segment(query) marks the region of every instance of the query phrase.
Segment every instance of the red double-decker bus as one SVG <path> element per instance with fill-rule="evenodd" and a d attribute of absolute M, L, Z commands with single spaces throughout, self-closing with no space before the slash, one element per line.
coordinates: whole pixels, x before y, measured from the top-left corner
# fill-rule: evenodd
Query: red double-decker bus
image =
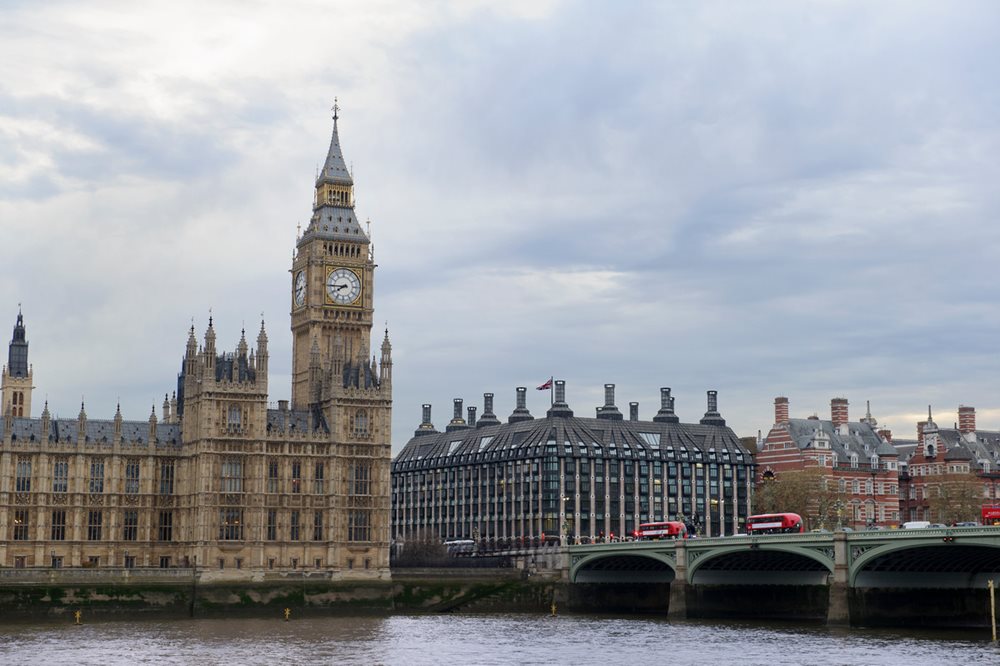
<path fill-rule="evenodd" d="M 755 514 L 747 518 L 747 529 L 749 534 L 770 534 L 793 533 L 801 533 L 805 531 L 803 520 L 800 515 L 793 513 Z"/>
<path fill-rule="evenodd" d="M 983 506 L 981 512 L 982 524 L 988 526 L 1000 525 L 1000 506 Z"/>
<path fill-rule="evenodd" d="M 636 540 L 651 540 L 670 539 L 687 538 L 686 528 L 683 522 L 677 521 L 665 521 L 640 524 L 633 535 Z"/>

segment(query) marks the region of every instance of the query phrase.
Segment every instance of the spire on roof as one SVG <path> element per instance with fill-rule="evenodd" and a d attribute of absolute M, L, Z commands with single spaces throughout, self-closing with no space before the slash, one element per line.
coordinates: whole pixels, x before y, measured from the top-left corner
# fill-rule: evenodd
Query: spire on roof
<path fill-rule="evenodd" d="M 344 159 L 340 145 L 338 131 L 339 105 L 336 98 L 332 108 L 334 121 L 330 145 L 324 165 L 317 179 L 317 183 L 326 182 L 353 185 L 353 181 Z"/>

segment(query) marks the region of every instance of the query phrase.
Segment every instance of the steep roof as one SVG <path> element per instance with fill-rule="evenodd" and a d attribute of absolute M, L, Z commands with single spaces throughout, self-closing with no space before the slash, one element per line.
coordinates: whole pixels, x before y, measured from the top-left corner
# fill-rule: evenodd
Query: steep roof
<path fill-rule="evenodd" d="M 453 465 L 480 461 L 531 458 L 544 456 L 679 460 L 703 460 L 750 464 L 753 460 L 731 428 L 722 426 L 574 417 L 548 417 L 472 428 L 463 428 L 441 433 L 429 432 L 412 438 L 393 461 L 394 470 L 416 467 Z"/>

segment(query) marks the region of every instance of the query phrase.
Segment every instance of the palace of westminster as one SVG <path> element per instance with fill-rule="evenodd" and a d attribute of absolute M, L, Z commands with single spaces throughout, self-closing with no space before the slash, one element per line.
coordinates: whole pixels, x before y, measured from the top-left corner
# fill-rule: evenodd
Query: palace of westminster
<path fill-rule="evenodd" d="M 387 331 L 377 361 L 370 348 L 375 267 L 370 241 L 354 213 L 354 184 L 340 149 L 335 108 L 332 138 L 322 171 L 317 176 L 312 218 L 296 243 L 289 288 L 293 350 L 291 401 L 279 400 L 277 409 L 268 408 L 268 341 L 263 322 L 251 349 L 244 334 L 233 352 L 219 350 L 211 319 L 200 343 L 191 326 L 173 398 L 165 398 L 160 419 L 154 411 L 145 421 L 124 420 L 119 410 L 110 421 L 89 418 L 82 404 L 77 419 L 52 419 L 46 402 L 39 418 L 32 415 L 33 376 L 23 316 L 18 314 L 0 384 L 0 567 L 194 567 L 221 577 L 240 577 L 267 570 L 319 569 L 336 578 L 388 578 L 392 360 Z"/>
<path fill-rule="evenodd" d="M 201 342 L 190 327 L 175 393 L 144 421 L 125 421 L 119 410 L 110 421 L 89 418 L 82 403 L 77 419 L 52 419 L 46 402 L 38 418 L 32 412 L 33 377 L 23 316 L 19 311 L 0 383 L 0 567 L 191 567 L 212 578 L 231 579 L 309 570 L 335 579 L 390 578 L 390 545 L 419 536 L 544 541 L 558 536 L 590 539 L 629 533 L 643 521 L 687 517 L 709 536 L 738 532 L 750 510 L 755 461 L 717 410 L 717 392 L 709 390 L 706 414 L 696 423 L 681 423 L 669 388 L 661 388 L 659 410 L 649 422 L 638 418 L 638 403 L 630 403 L 627 420 L 614 404 L 614 385 L 605 385 L 605 402 L 592 418 L 577 416 L 567 403 L 565 381 L 555 381 L 551 408 L 537 420 L 526 408 L 524 387 L 517 387 L 517 407 L 504 423 L 493 412 L 493 393 L 485 393 L 483 414 L 471 406 L 465 419 L 460 398 L 443 433 L 430 423 L 430 405 L 423 405 L 423 420 L 394 462 L 391 458 L 392 359 L 387 330 L 377 357 L 371 348 L 375 264 L 370 240 L 355 216 L 353 180 L 341 153 L 335 108 L 331 145 L 316 181 L 312 218 L 297 242 L 289 286 L 293 348 L 291 399 L 268 406 L 268 340 L 263 321 L 252 348 L 243 334 L 233 352 L 219 350 L 211 317 Z"/>

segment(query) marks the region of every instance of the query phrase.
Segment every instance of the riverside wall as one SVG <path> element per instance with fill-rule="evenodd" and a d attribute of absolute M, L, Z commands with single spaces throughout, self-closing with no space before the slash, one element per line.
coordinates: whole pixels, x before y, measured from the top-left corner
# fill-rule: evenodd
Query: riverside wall
<path fill-rule="evenodd" d="M 394 570 L 391 580 L 338 580 L 305 572 L 225 581 L 190 570 L 0 570 L 0 616 L 4 621 L 69 616 L 80 610 L 88 617 L 194 617 L 282 615 L 287 608 L 295 615 L 352 614 L 403 612 L 548 612 L 552 603 L 562 604 L 566 598 L 566 585 L 558 575 L 531 575 L 519 569 L 445 569 Z"/>

